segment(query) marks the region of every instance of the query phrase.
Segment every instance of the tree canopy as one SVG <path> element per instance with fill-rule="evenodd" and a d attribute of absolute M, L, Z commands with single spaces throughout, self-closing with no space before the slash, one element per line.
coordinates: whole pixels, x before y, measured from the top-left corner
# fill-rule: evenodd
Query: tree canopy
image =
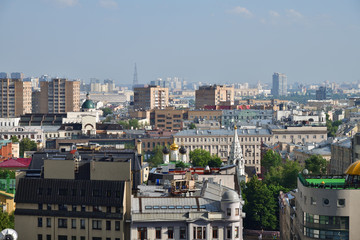
<path fill-rule="evenodd" d="M 312 155 L 312 156 L 305 160 L 305 168 L 309 170 L 312 174 L 326 174 L 327 170 L 328 163 L 327 162 L 322 156 L 318 155 Z"/>
<path fill-rule="evenodd" d="M 108 115 L 113 114 L 113 110 L 111 108 L 107 107 L 101 109 L 103 112 L 103 117 L 106 117 Z"/>
<path fill-rule="evenodd" d="M 151 166 L 153 167 L 157 167 L 158 165 L 163 163 L 163 152 L 162 154 L 163 147 L 161 145 L 157 145 L 153 150 L 153 154 L 150 157 L 148 161 Z"/>
<path fill-rule="evenodd" d="M 189 125 L 189 129 L 196 129 L 196 127 L 195 123 L 192 123 Z"/>
<path fill-rule="evenodd" d="M 192 151 L 190 151 L 189 155 L 191 163 L 196 167 L 207 167 L 205 166 L 214 167 L 220 167 L 222 163 L 221 159 L 216 155 L 210 155 L 210 152 L 207 151 L 203 149 L 196 149 Z"/>
<path fill-rule="evenodd" d="M 279 154 L 271 149 L 269 149 L 262 158 L 261 160 L 261 164 L 266 170 L 266 172 L 270 170 L 271 167 L 276 167 L 280 166 L 281 162 L 282 162 L 281 157 Z"/>
<path fill-rule="evenodd" d="M 0 179 L 6 179 L 8 177 L 11 179 L 15 179 L 15 172 L 7 169 L 0 169 Z"/>
<path fill-rule="evenodd" d="M 35 151 L 37 150 L 37 146 L 36 142 L 29 139 L 30 138 L 25 138 L 20 141 L 20 156 L 24 157 L 24 152 L 27 151 Z"/>
<path fill-rule="evenodd" d="M 244 220 L 244 227 L 248 229 L 258 229 L 275 230 L 277 227 L 277 222 L 276 213 L 277 203 L 274 198 L 274 193 L 269 189 L 265 183 L 261 181 L 255 176 L 243 187 L 243 197 L 245 201 L 245 204 L 243 209 L 246 214 L 246 218 Z"/>
<path fill-rule="evenodd" d="M 282 164 L 275 167 L 270 167 L 269 171 L 265 174 L 264 181 L 266 183 L 270 185 L 279 185 L 285 188 L 289 189 L 293 189 L 297 187 L 297 178 L 298 174 L 301 170 L 302 169 L 299 163 L 294 161 L 286 160 L 284 164 L 283 162 Z"/>
<path fill-rule="evenodd" d="M 326 122 L 328 137 L 335 137 L 339 126 L 342 124 L 342 121 L 332 121 L 329 119 L 329 115 L 326 115 Z"/>
<path fill-rule="evenodd" d="M 124 129 L 132 129 L 130 128 L 136 129 L 140 127 L 139 122 L 137 119 L 131 119 L 127 121 L 122 120 L 117 122 L 119 123 L 118 124 L 122 125 Z"/>
<path fill-rule="evenodd" d="M 6 212 L 0 211 L 0 230 L 2 230 L 8 228 L 14 229 L 14 213 L 13 211 L 10 215 Z"/>
<path fill-rule="evenodd" d="M 16 135 L 14 135 L 9 139 L 13 142 L 11 143 L 15 143 L 19 142 L 19 140 Z"/>

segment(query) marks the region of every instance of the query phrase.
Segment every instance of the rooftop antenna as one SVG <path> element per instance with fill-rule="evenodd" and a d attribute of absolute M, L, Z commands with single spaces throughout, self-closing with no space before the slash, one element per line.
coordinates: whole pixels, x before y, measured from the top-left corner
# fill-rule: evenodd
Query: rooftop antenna
<path fill-rule="evenodd" d="M 133 87 L 138 84 L 137 70 L 137 66 L 135 62 L 134 72 L 133 81 Z"/>

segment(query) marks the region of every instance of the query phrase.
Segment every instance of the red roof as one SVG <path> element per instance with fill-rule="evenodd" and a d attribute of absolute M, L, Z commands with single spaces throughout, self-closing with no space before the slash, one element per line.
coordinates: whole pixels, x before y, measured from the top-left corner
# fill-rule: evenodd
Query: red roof
<path fill-rule="evenodd" d="M 6 160 L 0 163 L 0 168 L 28 168 L 29 164 L 30 166 L 31 158 L 21 158 L 15 159 L 11 158 L 11 159 Z"/>
<path fill-rule="evenodd" d="M 16 160 L 21 163 L 28 167 L 30 165 L 32 158 L 17 158 Z"/>

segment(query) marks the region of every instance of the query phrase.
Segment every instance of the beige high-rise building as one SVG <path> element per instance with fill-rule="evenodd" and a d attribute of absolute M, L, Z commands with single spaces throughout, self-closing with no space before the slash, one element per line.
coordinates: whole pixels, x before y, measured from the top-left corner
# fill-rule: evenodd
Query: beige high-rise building
<path fill-rule="evenodd" d="M 0 117 L 16 117 L 26 113 L 31 113 L 32 101 L 31 95 L 32 93 L 31 86 L 31 82 L 25 82 L 20 79 L 13 79 L 5 78 L 0 80 Z"/>
<path fill-rule="evenodd" d="M 55 78 L 48 82 L 46 81 L 40 82 L 40 86 L 41 90 L 39 94 L 33 96 L 40 99 L 34 99 L 34 101 L 39 103 L 37 108 L 38 113 L 54 113 L 73 112 L 80 111 L 80 81 L 70 81 L 66 79 Z"/>
<path fill-rule="evenodd" d="M 195 98 L 195 108 L 198 109 L 202 109 L 206 106 L 230 105 L 234 105 L 234 87 L 232 86 L 218 85 L 215 85 L 211 86 L 201 86 L 197 91 L 196 89 Z"/>
<path fill-rule="evenodd" d="M 164 88 L 159 86 L 150 85 L 148 86 L 142 87 L 138 87 L 134 88 L 134 109 L 138 110 L 143 109 L 141 110 L 156 109 L 163 109 L 168 106 L 169 102 L 169 92 L 168 88 Z"/>

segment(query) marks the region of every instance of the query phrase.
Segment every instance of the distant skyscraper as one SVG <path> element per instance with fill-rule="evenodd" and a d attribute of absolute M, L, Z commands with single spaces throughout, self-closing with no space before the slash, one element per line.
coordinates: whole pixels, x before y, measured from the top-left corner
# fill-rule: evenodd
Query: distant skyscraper
<path fill-rule="evenodd" d="M 138 81 L 137 70 L 137 66 L 135 62 L 134 72 L 133 81 L 133 89 L 137 84 L 138 86 Z"/>
<path fill-rule="evenodd" d="M 287 77 L 285 74 L 279 73 L 275 73 L 273 74 L 273 78 L 272 95 L 275 97 L 283 96 L 287 96 Z"/>
<path fill-rule="evenodd" d="M 24 74 L 19 72 L 15 72 L 11 73 L 11 78 L 14 79 L 23 79 L 24 78 Z"/>
<path fill-rule="evenodd" d="M 8 73 L 4 72 L 0 72 L 0 79 L 4 79 L 9 78 Z"/>

